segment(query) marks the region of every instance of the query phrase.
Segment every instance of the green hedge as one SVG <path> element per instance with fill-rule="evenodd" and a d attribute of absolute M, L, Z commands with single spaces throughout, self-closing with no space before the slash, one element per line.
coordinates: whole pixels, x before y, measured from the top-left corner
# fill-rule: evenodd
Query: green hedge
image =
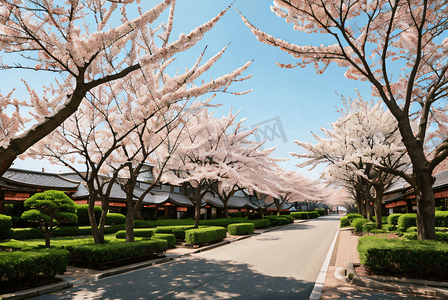
<path fill-rule="evenodd" d="M 448 233 L 444 232 L 436 232 L 436 236 L 435 240 L 437 241 L 444 242 L 448 242 Z M 404 238 L 410 240 L 417 240 L 418 234 L 417 232 L 407 232 L 403 234 L 403 236 Z"/>
<path fill-rule="evenodd" d="M 87 226 L 91 225 L 90 222 L 88 215 L 88 204 L 83 204 L 85 205 L 77 205 L 77 208 L 76 213 L 78 217 L 78 225 L 81 226 Z M 102 208 L 99 206 L 94 206 L 94 212 L 97 224 L 98 224 L 102 213 Z"/>
<path fill-rule="evenodd" d="M 254 228 L 266 228 L 270 226 L 271 225 L 269 220 L 267 219 L 245 219 L 247 220 L 243 220 L 247 223 L 252 223 L 254 226 Z"/>
<path fill-rule="evenodd" d="M 191 229 L 186 231 L 186 236 L 185 241 L 190 244 L 198 244 L 211 243 L 222 240 L 226 237 L 227 231 L 225 228 L 219 227 L 209 227 L 207 228 Z"/>
<path fill-rule="evenodd" d="M 435 214 L 435 226 L 438 227 L 448 227 L 448 211 L 436 211 Z"/>
<path fill-rule="evenodd" d="M 407 213 L 400 216 L 399 216 L 397 224 L 397 230 L 403 232 L 404 232 L 410 227 L 414 227 L 416 226 L 417 218 L 417 214 L 413 213 Z"/>
<path fill-rule="evenodd" d="M 385 230 L 389 232 L 391 231 L 395 231 L 396 230 L 396 226 L 394 225 L 388 224 L 384 224 L 383 223 L 382 228 Z"/>
<path fill-rule="evenodd" d="M 382 224 L 387 224 L 388 222 L 388 217 L 386 216 L 382 216 Z M 372 221 L 376 222 L 376 216 L 372 216 Z"/>
<path fill-rule="evenodd" d="M 360 214 L 356 213 L 348 213 L 346 216 L 347 218 L 351 220 L 352 219 L 359 218 L 363 218 L 365 217 Z"/>
<path fill-rule="evenodd" d="M 325 215 L 326 211 L 325 209 L 315 209 L 315 212 L 316 210 L 319 214 L 321 216 Z"/>
<path fill-rule="evenodd" d="M 307 212 L 309 219 L 316 218 L 320 217 L 319 216 L 319 213 L 316 211 L 310 211 L 312 212 Z"/>
<path fill-rule="evenodd" d="M 362 232 L 371 232 L 371 231 L 376 229 L 377 224 L 373 222 L 368 222 L 362 225 Z"/>
<path fill-rule="evenodd" d="M 394 213 L 388 216 L 388 224 L 397 226 L 398 225 L 398 221 L 399 217 L 403 214 L 399 213 Z"/>
<path fill-rule="evenodd" d="M 11 217 L 6 215 L 0 214 L 0 236 L 3 231 L 9 231 L 11 229 L 12 225 L 12 219 Z"/>
<path fill-rule="evenodd" d="M 291 216 L 295 219 L 301 220 L 304 219 L 308 219 L 308 216 L 307 212 L 291 212 L 290 215 Z"/>
<path fill-rule="evenodd" d="M 353 219 L 351 226 L 352 225 L 356 233 L 357 232 L 362 232 L 362 226 L 367 223 L 371 222 L 370 220 L 358 218 Z"/>
<path fill-rule="evenodd" d="M 155 229 L 144 229 L 140 228 L 142 229 L 135 229 L 133 230 L 134 234 L 134 237 L 142 237 L 151 238 L 155 233 Z M 121 230 L 116 233 L 116 238 L 121 239 L 125 238 L 126 236 L 126 230 Z"/>
<path fill-rule="evenodd" d="M 11 238 L 16 240 L 29 239 L 39 239 L 44 238 L 44 235 L 40 229 L 34 228 L 15 228 L 13 229 L 12 230 L 12 234 Z"/>
<path fill-rule="evenodd" d="M 180 226 L 160 226 L 155 229 L 156 231 L 156 233 L 163 233 L 174 234 L 174 235 L 176 238 L 177 239 L 185 240 L 185 231 L 194 228 L 194 225 L 184 225 Z"/>
<path fill-rule="evenodd" d="M 24 251 L 0 252 L 0 277 L 2 280 L 1 284 L 13 284 L 19 281 L 27 281 L 39 275 L 42 275 L 46 277 L 53 277 L 57 274 L 63 274 L 66 270 L 69 260 L 69 251 L 61 249 L 43 249 L 38 251 Z"/>
<path fill-rule="evenodd" d="M 435 241 L 412 241 L 396 239 L 390 239 L 373 236 L 364 236 L 359 239 L 357 248 L 360 256 L 361 263 L 373 272 L 379 274 L 391 274 L 396 275 L 411 274 L 428 277 L 433 276 L 440 278 L 448 278 L 448 244 Z"/>
<path fill-rule="evenodd" d="M 343 217 L 341 217 L 340 220 L 340 226 L 341 228 L 346 227 L 352 226 L 351 225 L 350 220 L 345 216 Z"/>
<path fill-rule="evenodd" d="M 169 244 L 164 240 L 145 240 L 131 243 L 115 242 L 108 242 L 104 244 L 88 244 L 72 246 L 72 245 L 66 247 L 66 249 L 70 251 L 70 259 L 88 262 L 103 263 L 128 258 L 156 253 L 161 253 L 167 250 Z"/>
<path fill-rule="evenodd" d="M 126 216 L 123 215 L 118 213 L 107 213 L 106 216 L 105 224 L 108 225 L 121 225 L 126 223 Z"/>
<path fill-rule="evenodd" d="M 59 236 L 72 236 L 87 235 L 91 235 L 92 233 L 91 226 L 81 226 L 83 227 L 75 226 L 62 226 L 64 227 L 59 227 L 54 230 L 54 233 Z"/>
<path fill-rule="evenodd" d="M 168 247 L 174 247 L 176 243 L 176 238 L 174 234 L 164 233 L 155 233 L 152 238 L 152 240 L 163 240 L 167 241 L 168 245 Z"/>
<path fill-rule="evenodd" d="M 241 223 L 237 224 L 232 224 L 227 227 L 229 234 L 234 235 L 242 235 L 253 234 L 254 232 L 254 224 L 250 223 Z"/>

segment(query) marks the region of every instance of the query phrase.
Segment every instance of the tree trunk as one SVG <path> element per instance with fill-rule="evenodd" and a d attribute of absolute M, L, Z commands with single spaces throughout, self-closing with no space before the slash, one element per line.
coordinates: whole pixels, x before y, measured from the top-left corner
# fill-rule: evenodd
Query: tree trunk
<path fill-rule="evenodd" d="M 281 206 L 277 206 L 277 216 L 281 216 Z"/>
<path fill-rule="evenodd" d="M 133 216 L 135 220 L 142 220 L 144 219 L 141 213 L 141 212 L 143 205 L 141 203 L 137 202 L 133 210 Z"/>
<path fill-rule="evenodd" d="M 376 229 L 382 229 L 382 200 L 384 188 L 384 186 L 380 185 L 382 186 L 375 186 L 376 193 L 375 202 L 375 206 L 376 224 Z"/>
<path fill-rule="evenodd" d="M 90 194 L 89 199 L 88 214 L 92 232 L 95 244 L 103 244 L 105 243 L 104 239 L 104 235 L 101 235 L 99 231 L 94 212 L 95 196 L 94 194 Z M 104 214 L 104 211 L 101 213 Z M 100 218 L 103 219 L 103 216 Z"/>
<path fill-rule="evenodd" d="M 133 216 L 133 204 L 132 195 L 130 198 L 128 195 L 127 200 L 127 204 L 126 223 L 126 242 L 134 242 L 134 234 L 133 229 L 134 231 Z"/>
<path fill-rule="evenodd" d="M 417 175 L 418 189 L 419 191 L 416 192 L 417 212 L 417 225 L 418 239 L 429 240 L 435 240 L 435 204 L 433 190 L 432 191 L 433 179 L 432 174 L 428 172 L 421 172 Z"/>
<path fill-rule="evenodd" d="M 200 214 L 201 205 L 201 201 L 200 199 L 196 199 L 195 204 L 195 223 L 194 228 L 198 228 L 199 224 Z"/>
<path fill-rule="evenodd" d="M 225 218 L 228 218 L 229 216 L 227 201 L 223 201 L 223 207 Z"/>

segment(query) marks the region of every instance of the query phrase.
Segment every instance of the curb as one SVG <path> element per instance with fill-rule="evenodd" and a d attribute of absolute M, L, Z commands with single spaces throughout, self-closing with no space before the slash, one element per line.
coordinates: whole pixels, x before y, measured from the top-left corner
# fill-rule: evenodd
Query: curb
<path fill-rule="evenodd" d="M 30 289 L 7 294 L 0 295 L 0 300 L 18 300 L 31 298 L 59 291 L 76 286 L 112 276 L 117 275 L 155 265 L 164 263 L 175 260 L 177 258 L 205 251 L 238 241 L 242 240 L 267 232 L 287 227 L 296 223 L 306 222 L 308 220 L 295 220 L 294 223 L 280 226 L 249 235 L 242 236 L 234 238 L 215 244 L 201 248 L 200 248 L 193 252 L 185 254 L 166 254 L 166 256 L 162 258 L 112 269 L 103 273 L 101 273 L 83 278 L 74 280 L 59 277 L 62 281 Z M 57 274 L 55 278 L 59 278 Z"/>

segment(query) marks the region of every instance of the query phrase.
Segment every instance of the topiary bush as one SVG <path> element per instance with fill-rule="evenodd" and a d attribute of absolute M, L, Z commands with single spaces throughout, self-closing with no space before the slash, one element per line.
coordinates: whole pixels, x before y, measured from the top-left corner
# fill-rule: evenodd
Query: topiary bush
<path fill-rule="evenodd" d="M 135 229 L 133 230 L 134 234 L 134 237 L 140 237 L 151 238 L 156 232 L 157 231 L 153 228 L 149 229 Z M 121 230 L 116 233 L 116 238 L 121 239 L 127 238 L 126 237 L 126 230 Z"/>
<path fill-rule="evenodd" d="M 310 219 L 317 218 L 319 217 L 319 213 L 316 211 L 311 211 L 309 212 L 305 212 L 308 214 L 308 218 Z"/>
<path fill-rule="evenodd" d="M 371 222 L 370 220 L 358 218 L 353 219 L 351 226 L 352 225 L 356 233 L 357 232 L 362 232 L 362 226 L 367 223 Z"/>
<path fill-rule="evenodd" d="M 24 203 L 24 207 L 31 209 L 24 212 L 21 217 L 28 221 L 37 223 L 45 236 L 45 246 L 50 248 L 50 237 L 53 233 L 53 230 L 61 223 L 77 223 L 76 206 L 78 205 L 62 191 L 48 190 L 47 191 L 35 194 L 29 198 Z"/>
<path fill-rule="evenodd" d="M 254 224 L 250 223 L 240 223 L 238 224 L 231 224 L 227 227 L 227 231 L 228 231 L 230 235 L 244 235 L 253 234 L 254 232 Z"/>
<path fill-rule="evenodd" d="M 119 213 L 107 213 L 106 216 L 105 224 L 108 225 L 118 225 L 125 224 L 126 222 L 126 217 L 123 215 Z"/>
<path fill-rule="evenodd" d="M 254 228 L 266 228 L 270 226 L 271 225 L 269 220 L 267 219 L 246 219 L 245 222 L 254 224 Z"/>
<path fill-rule="evenodd" d="M 399 213 L 394 213 L 388 216 L 388 224 L 397 226 L 398 225 L 398 221 L 399 217 L 403 214 Z"/>
<path fill-rule="evenodd" d="M 195 245 L 198 244 L 211 243 L 216 242 L 222 240 L 226 237 L 227 231 L 225 228 L 219 227 L 209 227 L 207 228 L 191 229 L 186 231 L 186 235 L 185 240 L 187 243 Z"/>
<path fill-rule="evenodd" d="M 397 224 L 397 230 L 401 232 L 405 232 L 409 227 L 413 227 L 416 226 L 417 218 L 417 214 L 413 213 L 409 213 L 399 216 Z"/>
<path fill-rule="evenodd" d="M 316 209 L 314 210 L 318 212 L 320 216 L 322 216 L 326 214 L 326 210 L 324 209 Z"/>

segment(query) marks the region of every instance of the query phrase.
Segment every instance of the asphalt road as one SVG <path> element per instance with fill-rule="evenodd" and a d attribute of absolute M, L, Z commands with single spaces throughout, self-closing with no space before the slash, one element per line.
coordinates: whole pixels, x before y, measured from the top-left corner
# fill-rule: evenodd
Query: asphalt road
<path fill-rule="evenodd" d="M 185 257 L 171 262 L 103 279 L 56 293 L 42 296 L 34 299 L 197 299 L 308 299 L 331 244 L 338 228 L 339 216 L 324 216 L 304 223 L 298 223 L 204 252 Z"/>

